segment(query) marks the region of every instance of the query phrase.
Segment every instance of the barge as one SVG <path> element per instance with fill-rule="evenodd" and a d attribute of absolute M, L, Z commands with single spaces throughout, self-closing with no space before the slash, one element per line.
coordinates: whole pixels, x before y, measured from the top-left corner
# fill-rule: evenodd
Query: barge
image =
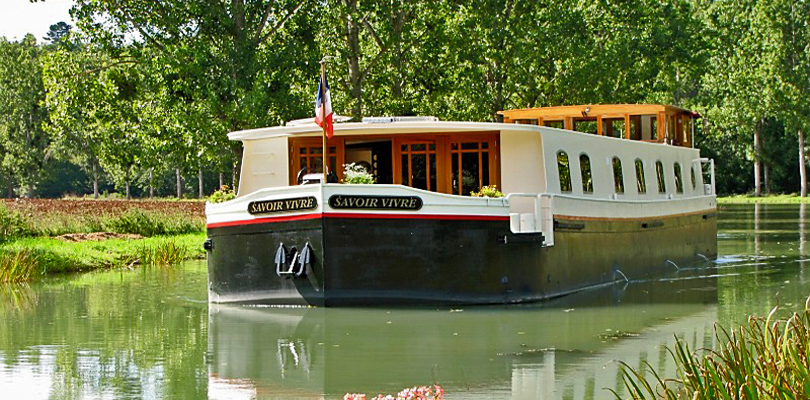
<path fill-rule="evenodd" d="M 213 303 L 247 302 L 280 305 L 340 306 L 490 304 L 538 301 L 621 280 L 634 279 L 683 264 L 716 258 L 716 204 L 713 161 L 702 157 L 694 146 L 694 112 L 664 105 L 586 105 L 501 111 L 503 123 L 441 121 L 431 117 L 383 117 L 334 124 L 334 136 L 327 141 L 327 157 L 323 157 L 321 130 L 312 120 L 228 134 L 230 139 L 242 141 L 244 148 L 237 198 L 226 202 L 206 205 L 209 301 Z M 364 165 L 375 178 L 375 184 L 332 183 L 343 181 L 343 164 Z M 494 186 L 503 193 L 503 197 L 474 197 Z M 323 158 L 332 179 L 322 183 Z"/>

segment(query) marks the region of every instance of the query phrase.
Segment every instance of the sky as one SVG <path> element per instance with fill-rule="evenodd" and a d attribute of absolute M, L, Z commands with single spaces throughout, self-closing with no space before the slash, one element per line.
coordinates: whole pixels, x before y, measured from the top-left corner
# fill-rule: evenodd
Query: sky
<path fill-rule="evenodd" d="M 38 42 L 42 42 L 44 37 L 49 30 L 50 25 L 63 21 L 71 25 L 75 25 L 70 18 L 69 9 L 74 4 L 74 0 L 48 0 L 32 3 L 28 0 L 0 0 L 0 36 L 4 36 L 10 40 L 18 40 L 22 38 L 28 33 L 34 34 Z"/>

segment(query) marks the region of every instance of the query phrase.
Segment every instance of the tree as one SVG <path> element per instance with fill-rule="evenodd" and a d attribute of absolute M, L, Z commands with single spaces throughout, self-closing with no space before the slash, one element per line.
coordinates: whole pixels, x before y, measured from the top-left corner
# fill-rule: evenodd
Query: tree
<path fill-rule="evenodd" d="M 32 196 L 48 154 L 47 150 L 50 143 L 49 136 L 42 127 L 48 116 L 47 110 L 41 105 L 45 97 L 40 60 L 43 51 L 37 46 L 36 39 L 30 34 L 19 42 L 10 42 L 0 37 L 0 149 L 0 164 L 9 178 L 9 185 L 13 188 L 15 182 L 24 187 L 23 193 L 27 196 Z"/>

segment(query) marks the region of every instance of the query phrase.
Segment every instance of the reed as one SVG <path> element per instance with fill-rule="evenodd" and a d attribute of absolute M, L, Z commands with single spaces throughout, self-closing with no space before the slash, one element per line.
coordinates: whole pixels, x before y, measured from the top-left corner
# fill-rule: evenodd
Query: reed
<path fill-rule="evenodd" d="M 34 251 L 30 249 L 13 249 L 11 250 L 4 250 L 0 251 L 0 282 L 4 283 L 19 282 L 29 281 L 34 272 L 38 269 L 39 261 Z"/>
<path fill-rule="evenodd" d="M 168 240 L 157 243 L 156 245 L 139 247 L 137 257 L 141 264 L 147 265 L 166 266 L 172 266 L 177 265 L 189 258 L 190 251 L 187 247 L 177 243 L 175 240 Z"/>
<path fill-rule="evenodd" d="M 654 378 L 653 382 L 648 380 L 643 371 L 637 371 L 622 361 L 623 383 L 633 399 L 806 399 L 810 398 L 810 297 L 807 298 L 804 311 L 795 313 L 786 320 L 774 319 L 778 308 L 774 308 L 766 318 L 749 317 L 747 324 L 731 331 L 715 326 L 715 334 L 720 344 L 718 349 L 692 351 L 684 341 L 677 339 L 674 349 L 668 349 L 676 364 L 676 378 L 666 379 L 659 376 L 649 364 L 647 364 Z M 621 398 L 617 392 L 612 391 L 616 398 Z"/>

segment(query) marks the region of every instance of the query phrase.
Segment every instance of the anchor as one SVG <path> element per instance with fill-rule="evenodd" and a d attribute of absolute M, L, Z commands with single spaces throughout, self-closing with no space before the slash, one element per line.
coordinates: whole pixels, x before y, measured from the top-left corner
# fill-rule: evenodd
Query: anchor
<path fill-rule="evenodd" d="M 312 249 L 308 241 L 300 251 L 294 246 L 289 251 L 283 243 L 279 244 L 274 259 L 276 267 L 276 274 L 280 277 L 290 277 L 299 278 L 305 275 L 307 265 L 311 265 L 312 255 Z"/>

